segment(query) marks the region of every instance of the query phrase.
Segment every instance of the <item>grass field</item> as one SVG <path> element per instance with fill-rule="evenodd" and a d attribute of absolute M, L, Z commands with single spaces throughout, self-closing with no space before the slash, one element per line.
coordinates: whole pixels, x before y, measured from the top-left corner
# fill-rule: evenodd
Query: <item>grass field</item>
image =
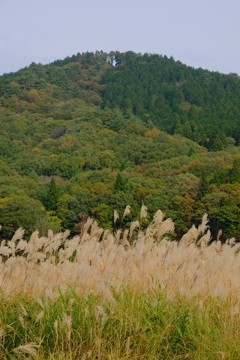
<path fill-rule="evenodd" d="M 113 233 L 100 229 L 90 218 L 84 226 L 80 235 L 69 239 L 69 232 L 54 235 L 50 230 L 47 237 L 39 237 L 38 232 L 33 233 L 29 241 L 25 241 L 23 229 L 19 229 L 10 241 L 2 241 L 0 248 L 0 359 L 86 359 L 240 359 L 240 271 L 239 244 L 235 244 L 234 239 L 229 239 L 224 245 L 217 239 L 212 239 L 207 227 L 207 216 L 203 218 L 202 224 L 197 228 L 193 226 L 180 242 L 170 241 L 170 235 L 174 230 L 174 225 L 170 219 L 164 220 L 163 214 L 158 210 L 152 222 L 144 231 L 139 231 L 139 221 L 133 222 L 128 230 L 119 230 Z"/>
<path fill-rule="evenodd" d="M 26 296 L 2 300 L 1 307 L 1 325 L 0 329 L 1 343 L 1 359 L 23 359 L 31 357 L 39 359 L 141 359 L 239 359 L 240 353 L 240 327 L 239 304 L 229 298 L 224 301 L 219 299 L 207 298 L 203 300 L 195 298 L 190 301 L 178 298 L 167 300 L 160 291 L 140 292 L 130 288 L 124 288 L 119 291 L 111 290 L 112 296 L 111 300 L 91 294 L 87 295 L 79 295 L 70 290 L 64 295 L 59 295 L 58 299 L 41 298 L 33 299 Z"/>

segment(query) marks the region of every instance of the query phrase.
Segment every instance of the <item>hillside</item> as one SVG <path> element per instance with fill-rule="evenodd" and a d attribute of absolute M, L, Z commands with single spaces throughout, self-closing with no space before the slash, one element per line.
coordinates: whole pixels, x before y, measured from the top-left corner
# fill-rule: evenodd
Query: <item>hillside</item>
<path fill-rule="evenodd" d="M 129 52 L 124 54 L 116 53 L 111 55 L 118 60 L 115 66 L 107 70 L 103 78 L 103 82 L 106 86 L 103 96 L 103 107 L 119 108 L 126 113 L 130 112 L 137 115 L 147 123 L 150 122 L 171 134 L 179 134 L 198 142 L 212 150 L 222 150 L 226 145 L 227 141 L 226 137 L 233 137 L 238 144 L 239 140 L 240 98 L 240 78 L 235 75 L 225 75 L 215 72 L 215 73 L 200 69 L 195 69 L 184 65 L 180 62 L 164 56 L 144 54 L 143 56 Z"/>
<path fill-rule="evenodd" d="M 148 208 L 150 217 L 160 208 L 168 217 L 172 217 L 178 230 L 174 237 L 179 238 L 194 223 L 199 223 L 204 213 L 208 213 L 212 233 L 215 237 L 219 230 L 223 230 L 223 238 L 234 236 L 240 241 L 240 192 L 239 188 L 240 176 L 239 128 L 240 108 L 240 82 L 238 76 L 213 73 L 200 69 L 193 69 L 171 59 L 156 55 L 141 55 L 130 52 L 124 54 L 96 52 L 76 55 L 47 65 L 33 64 L 15 73 L 6 74 L 0 77 L 0 119 L 1 123 L 0 144 L 0 210 L 1 238 L 9 238 L 19 226 L 25 227 L 27 236 L 37 228 L 44 234 L 48 228 L 58 231 L 70 229 L 74 235 L 89 215 L 97 219 L 100 225 L 106 228 L 128 227 L 130 222 L 137 217 L 143 202 Z M 114 209 L 118 210 L 120 217 L 114 225 L 113 218 Z M 131 212 L 123 218 L 123 212 L 127 204 L 131 206 Z M 141 222 L 141 228 L 147 227 L 148 219 Z"/>

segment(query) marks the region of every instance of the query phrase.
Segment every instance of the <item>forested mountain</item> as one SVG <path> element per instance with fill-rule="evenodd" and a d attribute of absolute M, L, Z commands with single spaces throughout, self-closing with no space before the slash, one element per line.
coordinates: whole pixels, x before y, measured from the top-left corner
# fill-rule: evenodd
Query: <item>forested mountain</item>
<path fill-rule="evenodd" d="M 15 73 L 6 74 L 0 77 L 0 210 L 1 238 L 9 238 L 19 226 L 24 227 L 28 235 L 37 228 L 43 233 L 50 227 L 55 231 L 70 229 L 73 234 L 79 232 L 79 227 L 90 214 L 105 228 L 114 228 L 128 226 L 130 221 L 137 218 L 142 203 L 148 207 L 150 218 L 159 208 L 177 224 L 179 238 L 194 222 L 198 222 L 206 211 L 209 215 L 211 230 L 214 235 L 223 230 L 222 239 L 233 235 L 240 241 L 240 153 L 239 149 L 240 119 L 240 81 L 237 75 L 224 75 L 200 69 L 194 69 L 168 58 L 157 55 L 113 52 L 109 54 L 97 52 L 80 54 L 47 65 L 33 64 Z M 123 219 L 123 212 L 126 205 L 131 205 L 131 212 Z M 118 209 L 120 217 L 114 225 L 113 209 Z M 147 220 L 143 220 L 141 226 L 147 226 Z"/>
<path fill-rule="evenodd" d="M 171 134 L 179 134 L 191 139 L 212 150 L 222 150 L 226 145 L 227 141 L 226 137 L 233 137 L 238 144 L 240 133 L 239 129 L 240 111 L 240 78 L 235 75 L 225 75 L 204 70 L 191 68 L 164 56 L 146 54 L 142 56 L 133 53 L 117 54 L 113 56 L 121 66 L 116 66 L 108 70 L 103 77 L 103 82 L 106 86 L 103 96 L 103 107 L 119 108 L 126 113 L 130 112 L 138 116 L 145 122 L 150 122 L 161 129 Z"/>

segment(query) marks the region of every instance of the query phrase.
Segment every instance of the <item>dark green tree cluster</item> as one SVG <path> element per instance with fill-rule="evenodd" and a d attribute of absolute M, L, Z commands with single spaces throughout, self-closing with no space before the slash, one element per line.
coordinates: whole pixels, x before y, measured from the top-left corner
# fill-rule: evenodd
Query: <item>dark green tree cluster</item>
<path fill-rule="evenodd" d="M 239 142 L 240 95 L 240 81 L 239 76 L 214 73 L 201 69 L 194 69 L 165 56 L 147 54 L 141 55 L 137 54 L 116 52 L 111 54 L 111 59 L 112 68 L 107 70 L 103 78 L 103 82 L 106 86 L 103 95 L 102 107 L 119 108 L 124 112 L 130 112 L 141 117 L 146 122 L 152 121 L 159 128 L 172 134 L 179 134 L 195 141 L 214 151 L 221 150 L 226 147 L 228 137 L 234 138 L 237 143 Z"/>

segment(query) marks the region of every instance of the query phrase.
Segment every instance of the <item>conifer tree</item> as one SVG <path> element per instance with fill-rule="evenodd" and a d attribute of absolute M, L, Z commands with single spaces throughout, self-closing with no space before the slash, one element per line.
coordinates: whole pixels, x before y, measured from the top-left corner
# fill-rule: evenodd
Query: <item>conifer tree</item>
<path fill-rule="evenodd" d="M 114 187 L 114 192 L 123 191 L 125 187 L 126 181 L 123 176 L 122 176 L 120 172 L 117 175 Z"/>
<path fill-rule="evenodd" d="M 46 206 L 47 210 L 54 211 L 57 209 L 57 203 L 59 196 L 58 190 L 54 178 L 52 178 L 50 182 L 48 191 L 47 196 L 47 202 Z"/>
<path fill-rule="evenodd" d="M 203 169 L 200 179 L 198 194 L 198 199 L 200 199 L 206 195 L 208 193 L 209 183 L 207 179 L 206 171 L 204 170 Z"/>

